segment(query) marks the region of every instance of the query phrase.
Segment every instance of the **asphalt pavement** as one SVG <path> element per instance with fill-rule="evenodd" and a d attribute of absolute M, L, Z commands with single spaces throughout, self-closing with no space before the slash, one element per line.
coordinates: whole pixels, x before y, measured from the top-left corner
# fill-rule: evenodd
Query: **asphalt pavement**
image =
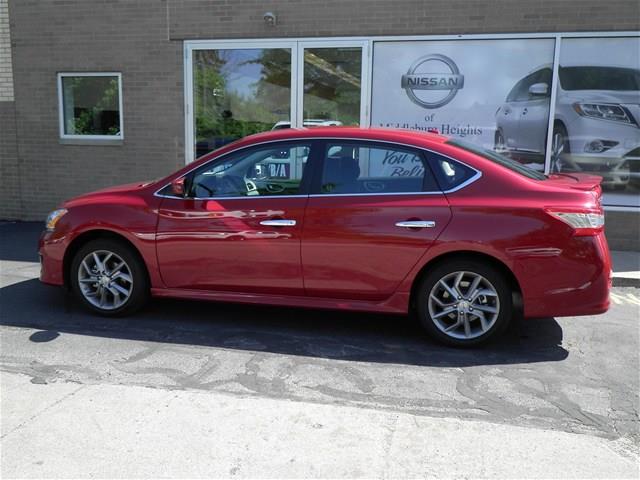
<path fill-rule="evenodd" d="M 406 317 L 156 299 L 135 317 L 113 320 L 90 315 L 59 289 L 39 284 L 35 246 L 40 224 L 0 224 L 0 357 L 2 477 L 266 477 L 471 477 L 638 478 L 639 430 L 640 290 L 632 287 L 614 287 L 610 312 L 599 316 L 517 321 L 500 341 L 482 349 L 456 350 L 434 344 Z"/>

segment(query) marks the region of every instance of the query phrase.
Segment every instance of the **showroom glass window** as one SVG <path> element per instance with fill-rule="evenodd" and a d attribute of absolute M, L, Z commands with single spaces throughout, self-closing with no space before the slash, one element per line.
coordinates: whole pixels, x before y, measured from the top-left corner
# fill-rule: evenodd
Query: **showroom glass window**
<path fill-rule="evenodd" d="M 195 159 L 230 142 L 248 135 L 270 130 L 290 121 L 291 99 L 291 49 L 286 48 L 224 49 L 195 50 L 193 60 L 193 95 L 194 107 Z"/>
<path fill-rule="evenodd" d="M 553 38 L 527 39 L 483 39 L 461 40 L 389 41 L 376 42 L 374 46 L 371 117 L 372 126 L 437 132 L 473 143 L 483 148 L 494 149 L 541 172 L 545 170 L 546 143 L 552 84 L 552 71 L 555 43 Z"/>
<path fill-rule="evenodd" d="M 122 89 L 120 73 L 59 73 L 58 79 L 60 126 L 60 138 L 65 139 L 92 139 L 119 140 L 123 138 L 122 121 Z"/>
<path fill-rule="evenodd" d="M 601 176 L 604 193 L 603 204 L 640 208 L 640 37 L 602 38 L 563 38 L 561 45 L 558 72 L 559 81 L 555 103 L 550 171 L 562 173 L 586 173 Z"/>
<path fill-rule="evenodd" d="M 340 125 L 355 126 L 360 125 L 361 107 L 361 91 L 362 47 L 319 47 L 319 48 L 304 48 L 303 83 L 304 94 L 303 103 L 303 127 Z"/>

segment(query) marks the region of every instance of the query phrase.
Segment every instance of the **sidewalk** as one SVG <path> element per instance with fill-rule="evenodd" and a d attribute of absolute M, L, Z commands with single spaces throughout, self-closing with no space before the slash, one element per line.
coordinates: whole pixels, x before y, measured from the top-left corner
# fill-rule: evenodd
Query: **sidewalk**
<path fill-rule="evenodd" d="M 640 287 L 640 252 L 632 251 L 611 251 L 613 275 L 613 286 L 627 286 Z"/>
<path fill-rule="evenodd" d="M 100 385 L 64 383 L 34 384 L 26 376 L 3 372 L 2 379 L 3 434 L 2 477 L 63 478 L 133 478 L 137 477 L 160 478 L 178 477 L 203 478 L 423 478 L 634 478 L 637 474 L 637 459 L 634 446 L 627 440 L 612 440 L 603 437 L 451 418 L 437 418 L 369 408 L 301 402 L 252 396 L 114 385 Z"/>

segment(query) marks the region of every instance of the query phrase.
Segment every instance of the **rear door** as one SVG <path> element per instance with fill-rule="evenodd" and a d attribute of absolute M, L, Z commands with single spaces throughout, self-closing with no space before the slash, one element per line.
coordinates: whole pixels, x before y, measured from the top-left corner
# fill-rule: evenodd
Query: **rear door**
<path fill-rule="evenodd" d="M 369 141 L 327 140 L 321 148 L 318 158 L 319 162 L 306 210 L 302 242 L 302 261 L 305 292 L 309 296 L 377 301 L 389 297 L 447 225 L 451 215 L 446 197 L 440 190 L 423 154 L 419 149 Z"/>

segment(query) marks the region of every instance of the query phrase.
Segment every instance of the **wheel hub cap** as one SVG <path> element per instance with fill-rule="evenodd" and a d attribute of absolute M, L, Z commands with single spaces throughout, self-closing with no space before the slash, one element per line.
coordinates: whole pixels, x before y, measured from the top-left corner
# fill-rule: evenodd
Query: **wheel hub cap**
<path fill-rule="evenodd" d="M 133 280 L 130 268 L 124 260 L 116 253 L 104 250 L 99 250 L 88 254 L 80 263 L 77 274 L 80 291 L 84 298 L 95 307 L 104 310 L 114 310 L 125 304 L 130 297 L 133 289 Z"/>
<path fill-rule="evenodd" d="M 444 333 L 452 338 L 468 340 L 478 337 L 488 332 L 494 325 L 499 315 L 500 309 L 499 297 L 495 288 L 485 277 L 474 272 L 459 271 L 445 275 L 434 286 L 429 294 L 428 308 L 431 321 Z"/>

